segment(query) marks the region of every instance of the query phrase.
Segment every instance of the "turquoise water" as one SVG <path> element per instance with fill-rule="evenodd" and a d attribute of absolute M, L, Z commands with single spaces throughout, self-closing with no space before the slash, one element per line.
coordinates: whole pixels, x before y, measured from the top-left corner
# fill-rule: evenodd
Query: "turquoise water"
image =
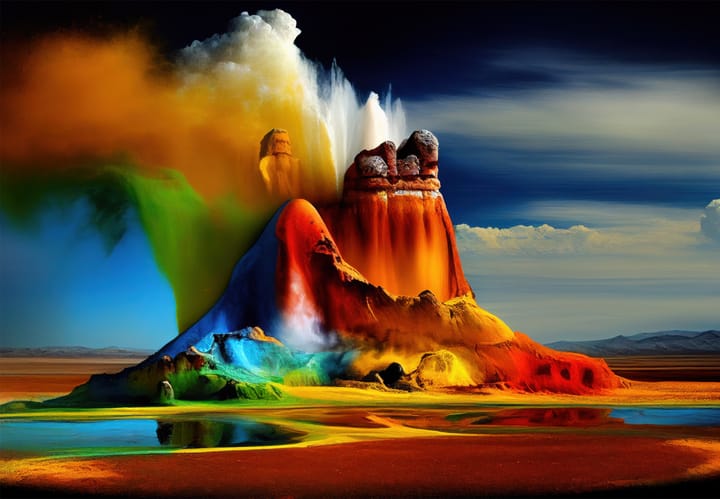
<path fill-rule="evenodd" d="M 0 420 L 0 448 L 7 450 L 50 453 L 101 452 L 105 449 L 146 450 L 170 450 L 182 448 L 199 448 L 276 445 L 295 442 L 302 438 L 303 433 L 276 425 L 257 422 L 240 418 L 216 419 L 119 419 L 86 421 Z"/>
<path fill-rule="evenodd" d="M 627 425 L 671 425 L 694 426 L 720 426 L 720 408 L 618 408 L 611 411 L 610 416 L 622 419 Z"/>
<path fill-rule="evenodd" d="M 29 451 L 41 449 L 56 450 L 83 449 L 112 446 L 119 447 L 134 447 L 141 448 L 158 446 L 158 441 L 155 432 L 156 422 L 152 420 L 136 419 L 118 419 L 101 421 L 0 421 L 0 445 L 3 449 L 25 451 Z"/>
<path fill-rule="evenodd" d="M 123 453 L 164 452 L 186 448 L 213 448 L 247 446 L 268 446 L 300 442 L 308 436 L 306 432 L 293 429 L 293 421 L 288 419 L 287 424 L 269 424 L 244 417 L 208 414 L 207 416 L 171 417 L 160 419 L 133 418 L 94 420 L 36 420 L 0 419 L 0 449 L 49 455 L 109 455 Z M 531 427 L 615 427 L 619 424 L 628 429 L 638 425 L 689 427 L 720 427 L 720 408 L 644 408 L 622 407 L 615 408 L 569 407 L 493 407 L 481 408 L 475 407 L 466 412 L 445 413 L 434 410 L 393 408 L 365 410 L 358 408 L 358 413 L 366 416 L 372 413 L 384 414 L 406 426 L 461 433 L 493 432 L 510 427 L 523 431 L 533 431 Z M 316 423 L 318 431 L 322 432 L 323 409 L 318 409 L 316 422 L 309 416 L 305 423 Z M 439 424 L 442 419 L 450 424 Z"/>

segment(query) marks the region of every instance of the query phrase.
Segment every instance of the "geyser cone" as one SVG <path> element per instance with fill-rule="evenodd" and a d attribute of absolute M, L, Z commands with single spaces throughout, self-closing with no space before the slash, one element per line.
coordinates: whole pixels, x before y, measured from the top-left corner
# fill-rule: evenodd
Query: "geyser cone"
<path fill-rule="evenodd" d="M 429 289 L 441 302 L 473 292 L 464 276 L 455 240 L 454 229 L 443 198 L 439 191 L 440 185 L 437 175 L 437 140 L 429 131 L 418 131 L 411 136 L 401 149 L 404 154 L 398 155 L 393 142 L 386 142 L 374 149 L 361 152 L 346 172 L 343 198 L 339 204 L 322 208 L 321 212 L 345 259 L 373 283 L 383 287 L 393 294 L 413 296 Z"/>
<path fill-rule="evenodd" d="M 339 376 L 373 380 L 371 373 L 384 373 L 388 379 L 388 366 L 396 366 L 397 381 L 413 389 L 453 389 L 492 386 L 523 391 L 548 391 L 568 393 L 593 393 L 623 384 L 602 360 L 581 355 L 553 351 L 512 330 L 502 320 L 478 306 L 462 272 L 449 216 L 439 190 L 436 138 L 428 131 L 416 131 L 397 151 L 391 141 L 357 155 L 346 175 L 343 200 L 319 210 L 306 199 L 292 199 L 277 212 L 251 250 L 237 264 L 224 294 L 199 321 L 144 362 L 115 376 L 95 377 L 74 395 L 79 396 L 154 401 L 173 393 L 193 397 L 250 396 L 274 397 L 277 393 L 261 383 L 281 379 L 287 383 L 324 384 Z M 286 360 L 277 365 L 267 354 L 287 345 L 294 350 L 281 350 Z M 281 343 L 266 341 L 268 337 L 243 333 L 257 325 Z M 249 363 L 247 352 L 258 352 Z M 275 372 L 275 378 L 269 380 L 266 372 Z M 268 361 L 277 367 L 266 370 Z M 345 260 L 344 251 L 354 260 Z"/>

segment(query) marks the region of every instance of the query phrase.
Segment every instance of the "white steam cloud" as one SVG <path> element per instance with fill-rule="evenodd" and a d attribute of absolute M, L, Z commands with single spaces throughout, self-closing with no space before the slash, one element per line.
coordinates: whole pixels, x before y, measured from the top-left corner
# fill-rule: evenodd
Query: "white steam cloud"
<path fill-rule="evenodd" d="M 186 82 L 191 86 L 194 79 L 209 74 L 214 74 L 218 85 L 236 86 L 239 97 L 244 96 L 248 81 L 255 85 L 260 74 L 265 83 L 259 89 L 257 98 L 283 102 L 291 94 L 301 96 L 305 121 L 311 125 L 321 123 L 325 125 L 331 144 L 331 153 L 336 173 L 336 185 L 339 191 L 346 168 L 361 150 L 375 147 L 385 140 L 391 140 L 397 144 L 408 135 L 404 111 L 399 100 L 393 101 L 389 92 L 383 103 L 374 91 L 364 103 L 336 64 L 328 71 L 305 58 L 294 42 L 300 31 L 293 17 L 281 9 L 270 11 L 259 11 L 255 16 L 244 12 L 232 21 L 230 32 L 194 42 L 181 52 L 181 62 L 185 69 Z M 311 136 L 303 140 L 313 140 Z"/>
<path fill-rule="evenodd" d="M 285 314 L 281 328 L 278 332 L 279 339 L 289 347 L 306 352 L 319 352 L 333 347 L 336 339 L 332 334 L 328 335 L 324 334 L 320 325 L 320 319 L 313 304 L 307 295 L 303 281 L 300 275 L 294 272 L 290 275 L 292 308 Z"/>

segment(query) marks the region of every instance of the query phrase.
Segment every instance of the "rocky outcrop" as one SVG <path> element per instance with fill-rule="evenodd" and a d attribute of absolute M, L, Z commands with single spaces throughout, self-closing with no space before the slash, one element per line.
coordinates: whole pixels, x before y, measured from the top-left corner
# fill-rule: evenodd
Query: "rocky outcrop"
<path fill-rule="evenodd" d="M 304 200 L 295 200 L 287 205 L 278 221 L 276 232 L 280 242 L 276 278 L 280 310 L 292 311 L 300 308 L 313 310 L 323 330 L 336 332 L 359 353 L 349 368 L 357 375 L 381 370 L 394 361 L 411 370 L 418 366 L 420 386 L 435 387 L 491 385 L 529 391 L 545 390 L 572 393 L 585 393 L 620 386 L 620 381 L 602 360 L 553 351 L 510 329 L 502 320 L 479 307 L 469 293 L 443 302 L 428 290 L 414 296 L 392 295 L 382 287 L 370 282 L 343 258 L 327 227 L 313 206 Z"/>
<path fill-rule="evenodd" d="M 342 201 L 318 208 L 344 259 L 371 282 L 396 295 L 414 296 L 429 289 L 441 302 L 473 292 L 464 276 L 456 244 L 453 225 L 440 190 L 438 175 L 438 141 L 430 131 L 422 130 L 413 133 L 397 151 L 393 142 L 385 142 L 374 149 L 360 152 L 346 172 Z"/>
<path fill-rule="evenodd" d="M 240 331 L 218 334 L 211 334 L 212 340 L 203 352 L 193 345 L 175 356 L 157 354 L 138 366 L 129 368 L 117 375 L 100 374 L 92 376 L 86 384 L 80 386 L 67 396 L 54 400 L 54 404 L 95 403 L 171 403 L 175 400 L 279 399 L 283 394 L 280 384 L 293 385 L 300 379 L 305 384 L 323 385 L 341 373 L 341 369 L 333 368 L 332 364 L 343 365 L 337 357 L 345 354 L 299 352 L 288 348 L 275 338 L 266 335 L 260 327 L 253 327 Z"/>
<path fill-rule="evenodd" d="M 267 192 L 272 198 L 283 201 L 300 195 L 300 161 L 292 155 L 289 133 L 283 129 L 273 128 L 262 138 L 260 154 L 259 171 Z"/>
<path fill-rule="evenodd" d="M 438 176 L 439 142 L 432 132 L 425 130 L 415 130 L 400 146 L 398 150 L 398 161 L 404 161 L 406 166 L 417 162 L 420 177 L 426 179 Z"/>

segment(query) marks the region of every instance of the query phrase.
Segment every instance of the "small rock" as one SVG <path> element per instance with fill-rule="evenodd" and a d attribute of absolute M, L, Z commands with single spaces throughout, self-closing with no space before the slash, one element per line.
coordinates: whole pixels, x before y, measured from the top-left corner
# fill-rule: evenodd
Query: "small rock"
<path fill-rule="evenodd" d="M 419 160 L 417 156 L 412 154 L 405 158 L 397 160 L 397 164 L 398 174 L 402 177 L 418 176 L 420 173 L 420 165 Z"/>
<path fill-rule="evenodd" d="M 162 380 L 158 386 L 159 394 L 159 398 L 161 402 L 166 402 L 174 400 L 175 396 L 174 395 L 174 390 L 171 384 L 168 380 Z"/>
<path fill-rule="evenodd" d="M 401 364 L 393 362 L 384 370 L 379 372 L 378 374 L 386 385 L 391 386 L 401 379 L 405 374 L 405 372 Z"/>
<path fill-rule="evenodd" d="M 397 176 L 396 157 L 396 148 L 394 143 L 390 141 L 386 141 L 371 150 L 364 150 L 355 156 L 354 162 L 358 175 L 364 177 L 378 177 Z"/>
<path fill-rule="evenodd" d="M 359 163 L 357 163 L 361 176 L 370 177 L 387 176 L 388 172 L 388 165 L 380 156 L 374 155 L 372 156 L 364 156 L 359 159 Z"/>
<path fill-rule="evenodd" d="M 420 166 L 420 175 L 438 177 L 438 165 L 439 143 L 436 137 L 429 130 L 421 129 L 413 132 L 408 139 L 403 142 L 397 152 L 397 158 L 406 160 L 409 156 L 413 155 L 418 158 Z"/>

